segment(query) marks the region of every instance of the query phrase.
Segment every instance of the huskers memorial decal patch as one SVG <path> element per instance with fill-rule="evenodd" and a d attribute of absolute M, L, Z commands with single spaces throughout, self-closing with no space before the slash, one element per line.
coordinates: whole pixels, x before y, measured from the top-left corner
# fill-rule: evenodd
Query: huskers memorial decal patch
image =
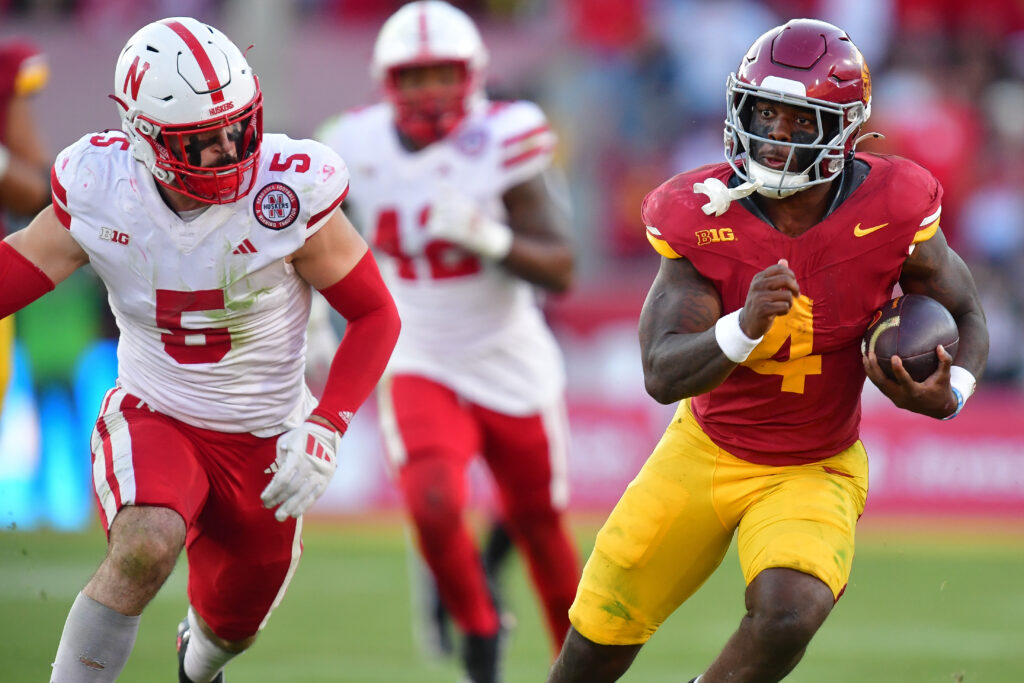
<path fill-rule="evenodd" d="M 256 194 L 253 204 L 254 215 L 262 225 L 273 230 L 283 229 L 291 225 L 297 218 L 299 211 L 299 201 L 296 193 L 284 183 L 274 182 L 265 186 Z"/>

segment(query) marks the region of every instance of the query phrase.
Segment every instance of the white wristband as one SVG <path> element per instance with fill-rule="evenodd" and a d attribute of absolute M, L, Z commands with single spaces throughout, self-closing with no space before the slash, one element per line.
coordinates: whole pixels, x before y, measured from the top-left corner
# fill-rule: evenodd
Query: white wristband
<path fill-rule="evenodd" d="M 0 142 L 0 180 L 2 180 L 10 164 L 10 151 Z"/>
<path fill-rule="evenodd" d="M 976 379 L 970 371 L 963 367 L 954 365 L 950 369 L 950 382 L 951 386 L 959 390 L 963 397 L 964 403 L 973 394 L 976 388 Z"/>
<path fill-rule="evenodd" d="M 734 363 L 742 363 L 763 339 L 763 335 L 755 340 L 747 337 L 740 326 L 739 320 L 741 308 L 720 318 L 715 324 L 715 339 L 726 357 Z"/>
<path fill-rule="evenodd" d="M 960 366 L 952 366 L 950 370 L 950 382 L 951 388 L 958 403 L 953 413 L 941 419 L 946 420 L 952 419 L 960 414 L 968 398 L 974 393 L 976 386 L 976 380 L 972 373 L 966 369 Z"/>

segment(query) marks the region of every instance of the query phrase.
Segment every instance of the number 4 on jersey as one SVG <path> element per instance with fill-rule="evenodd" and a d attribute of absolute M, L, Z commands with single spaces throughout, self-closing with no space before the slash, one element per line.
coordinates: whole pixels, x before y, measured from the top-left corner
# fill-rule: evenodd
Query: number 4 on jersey
<path fill-rule="evenodd" d="M 787 315 L 777 317 L 761 342 L 743 364 L 759 374 L 782 376 L 781 391 L 800 394 L 804 392 L 805 378 L 809 375 L 821 375 L 821 354 L 810 355 L 813 348 L 813 327 L 812 300 L 801 294 L 793 301 L 793 305 Z M 783 347 L 788 339 L 790 343 L 788 360 L 780 361 L 772 359 Z"/>

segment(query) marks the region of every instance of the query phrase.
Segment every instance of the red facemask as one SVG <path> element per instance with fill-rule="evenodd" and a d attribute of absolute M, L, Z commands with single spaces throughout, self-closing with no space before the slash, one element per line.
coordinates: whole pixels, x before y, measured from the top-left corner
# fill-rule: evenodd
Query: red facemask
<path fill-rule="evenodd" d="M 262 95 L 258 93 L 253 102 L 239 112 L 216 120 L 186 125 L 163 125 L 158 141 L 151 141 L 156 155 L 156 166 L 174 172 L 179 184 L 161 183 L 175 191 L 206 203 L 223 204 L 234 202 L 247 195 L 254 185 L 263 132 L 262 119 Z M 233 144 L 233 152 L 214 165 L 203 166 L 201 159 L 202 145 L 199 141 L 226 130 L 228 141 Z"/>
<path fill-rule="evenodd" d="M 387 80 L 387 95 L 394 108 L 395 114 L 395 124 L 398 130 L 418 146 L 423 147 L 446 137 L 457 127 L 467 113 L 467 101 L 471 87 L 470 80 L 465 72 L 465 64 L 459 63 L 463 70 L 463 76 L 457 84 L 438 84 L 407 89 L 399 89 L 396 83 L 395 69 L 390 72 Z"/>

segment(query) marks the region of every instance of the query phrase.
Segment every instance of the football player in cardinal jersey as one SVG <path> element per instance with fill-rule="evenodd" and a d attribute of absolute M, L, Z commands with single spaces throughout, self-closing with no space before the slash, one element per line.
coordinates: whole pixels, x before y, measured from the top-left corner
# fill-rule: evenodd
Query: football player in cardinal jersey
<path fill-rule="evenodd" d="M 341 438 L 353 414 L 378 381 L 399 333 L 397 312 L 366 244 L 338 208 L 349 188 L 346 165 L 333 151 L 316 142 L 262 133 L 262 95 L 256 78 L 239 49 L 217 29 L 183 16 L 149 23 L 130 39 L 116 62 L 113 97 L 121 116 L 122 130 L 88 134 L 59 154 L 51 172 L 52 202 L 28 226 L 0 243 L 0 316 L 6 316 L 47 292 L 77 268 L 89 262 L 106 285 L 119 330 L 117 385 L 104 398 L 91 440 L 94 490 L 108 539 L 106 558 L 71 606 L 53 665 L 53 683 L 114 681 L 131 653 L 141 613 L 171 572 L 183 547 L 188 554 L 190 610 L 178 629 L 179 681 L 223 681 L 223 665 L 251 644 L 282 597 L 299 560 L 302 515 L 326 487 L 336 467 Z M 311 288 L 316 288 L 349 322 L 317 406 L 302 378 Z"/>
<path fill-rule="evenodd" d="M 416 541 L 437 582 L 442 599 L 464 637 L 462 656 L 472 682 L 495 681 L 500 619 L 465 518 L 467 464 L 479 453 L 492 473 L 509 531 L 525 556 L 557 650 L 569 626 L 567 613 L 578 579 L 578 559 L 565 525 L 567 423 L 563 400 L 564 372 L 560 351 L 535 301 L 535 286 L 560 293 L 570 285 L 574 259 L 563 218 L 548 190 L 545 172 L 551 161 L 555 137 L 539 107 L 527 101 L 495 102 L 485 99 L 483 85 L 487 53 L 472 19 L 445 2 L 431 0 L 406 4 L 384 23 L 375 45 L 371 72 L 384 91 L 385 102 L 346 113 L 323 128 L 321 138 L 346 158 L 353 176 L 352 215 L 382 257 L 382 269 L 402 316 L 403 331 L 378 393 L 385 447 L 415 529 Z"/>
<path fill-rule="evenodd" d="M 640 316 L 639 331 L 646 388 L 659 403 L 681 402 L 675 416 L 655 450 L 599 532 L 570 613 L 573 626 L 548 681 L 596 683 L 617 680 L 661 623 L 702 585 L 720 563 L 735 533 L 746 585 L 746 615 L 715 661 L 696 679 L 703 683 L 781 680 L 795 667 L 847 584 L 854 553 L 854 531 L 868 492 L 867 456 L 858 436 L 861 390 L 866 375 L 899 407 L 939 419 L 954 418 L 973 391 L 987 359 L 988 335 L 973 279 L 960 257 L 949 248 L 939 226 L 942 189 L 932 175 L 910 160 L 854 152 L 858 135 L 871 110 L 871 76 L 861 54 L 843 30 L 818 20 L 798 19 L 770 30 L 756 40 L 727 84 L 726 163 L 702 167 L 671 178 L 646 196 L 642 208 L 648 239 L 663 259 Z M 914 382 L 894 356 L 895 381 L 885 378 L 872 354 L 862 360 L 859 343 L 874 311 L 890 297 L 897 282 L 905 292 L 925 294 L 943 303 L 956 319 L 961 340 L 954 359 L 939 346 L 940 368 L 923 382 Z"/>
<path fill-rule="evenodd" d="M 50 74 L 45 57 L 34 45 L 21 40 L 10 40 L 0 44 L 0 235 L 6 235 L 3 212 L 10 211 L 24 215 L 31 215 L 46 205 L 49 195 L 47 172 L 50 156 L 42 141 L 32 109 L 32 98 L 45 86 Z M 0 409 L 9 382 L 14 338 L 13 318 L 0 319 Z"/>

